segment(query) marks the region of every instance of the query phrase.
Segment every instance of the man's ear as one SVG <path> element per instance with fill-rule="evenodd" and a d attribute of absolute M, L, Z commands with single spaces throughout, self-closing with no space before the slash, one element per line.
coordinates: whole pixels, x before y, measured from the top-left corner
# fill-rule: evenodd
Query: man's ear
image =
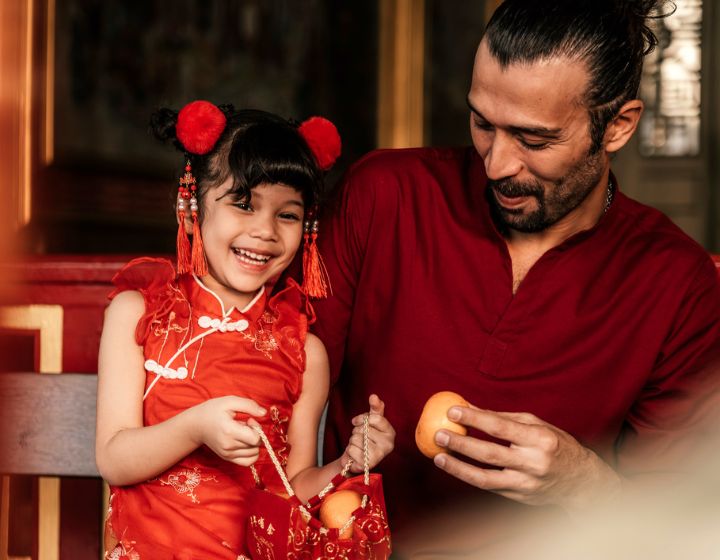
<path fill-rule="evenodd" d="M 606 129 L 604 137 L 604 144 L 606 152 L 613 153 L 621 149 L 630 139 L 636 130 L 644 109 L 644 103 L 638 99 L 633 99 L 623 104 L 615 117 L 611 120 Z"/>

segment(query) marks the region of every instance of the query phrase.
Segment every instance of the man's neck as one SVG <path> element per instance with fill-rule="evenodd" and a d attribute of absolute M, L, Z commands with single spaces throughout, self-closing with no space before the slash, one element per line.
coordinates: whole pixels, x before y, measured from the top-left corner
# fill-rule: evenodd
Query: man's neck
<path fill-rule="evenodd" d="M 607 210 L 608 202 L 608 177 L 600 180 L 600 182 L 580 205 L 559 221 L 540 232 L 527 233 L 509 229 L 505 239 L 509 248 L 516 251 L 545 252 L 559 245 L 577 233 L 593 228 L 599 221 Z"/>
<path fill-rule="evenodd" d="M 568 239 L 578 233 L 592 228 L 597 224 L 607 210 L 609 201 L 608 194 L 608 179 L 606 176 L 583 202 L 583 203 L 559 221 L 541 232 L 529 233 L 520 232 L 510 229 L 505 238 L 512 263 L 513 273 L 513 293 L 515 293 L 528 272 L 537 261 L 548 251 L 561 244 Z"/>

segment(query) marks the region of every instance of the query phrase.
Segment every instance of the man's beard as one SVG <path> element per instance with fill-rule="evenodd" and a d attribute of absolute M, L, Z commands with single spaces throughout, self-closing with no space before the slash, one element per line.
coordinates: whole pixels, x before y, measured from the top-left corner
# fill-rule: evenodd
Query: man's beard
<path fill-rule="evenodd" d="M 485 195 L 488 201 L 493 219 L 500 230 L 505 234 L 509 229 L 524 233 L 535 233 L 543 231 L 566 216 L 581 204 L 589 195 L 600 180 L 603 170 L 600 153 L 589 155 L 568 171 L 566 175 L 553 182 L 551 187 L 546 191 L 538 180 L 522 182 L 510 178 L 498 180 L 488 179 Z M 495 197 L 494 192 L 506 197 L 534 197 L 537 202 L 537 209 L 526 214 L 524 209 L 507 209 L 501 206 Z"/>

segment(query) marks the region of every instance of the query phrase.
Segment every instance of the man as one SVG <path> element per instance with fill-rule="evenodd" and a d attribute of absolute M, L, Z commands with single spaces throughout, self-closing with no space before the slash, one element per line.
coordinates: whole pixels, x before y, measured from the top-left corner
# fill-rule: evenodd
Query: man
<path fill-rule="evenodd" d="M 387 416 L 397 430 L 396 448 L 381 467 L 392 524 L 402 530 L 427 514 L 495 498 L 578 511 L 619 492 L 624 478 L 671 467 L 669 450 L 682 448 L 684 430 L 698 420 L 700 394 L 713 379 L 708 363 L 719 345 L 720 291 L 715 270 L 707 254 L 660 213 L 627 198 L 610 171 L 611 156 L 626 145 L 636 129 L 644 107 L 637 97 L 643 57 L 656 42 L 645 21 L 656 1 L 506 0 L 491 19 L 477 52 L 468 100 L 474 150 L 424 149 L 378 151 L 367 156 L 351 169 L 343 186 L 338 212 L 325 223 L 322 247 L 334 293 L 327 301 L 317 303 L 317 333 L 328 348 L 334 380 L 328 415 L 327 456 L 338 456 L 352 429 L 350 419 L 364 408 L 367 395 L 375 391 L 385 399 Z M 470 428 L 468 437 L 439 431 L 435 440 L 453 452 L 428 460 L 414 448 L 414 428 L 427 397 L 440 390 L 455 390 L 475 406 L 449 409 L 448 416 Z"/>

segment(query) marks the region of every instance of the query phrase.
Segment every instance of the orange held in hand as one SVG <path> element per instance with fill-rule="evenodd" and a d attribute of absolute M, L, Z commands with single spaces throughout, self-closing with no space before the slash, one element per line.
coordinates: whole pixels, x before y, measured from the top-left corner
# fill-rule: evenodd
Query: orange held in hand
<path fill-rule="evenodd" d="M 320 520 L 326 528 L 342 528 L 351 516 L 354 511 L 362 505 L 362 499 L 360 494 L 351 490 L 339 490 L 329 495 L 324 498 L 320 510 Z M 352 523 L 348 528 L 340 533 L 340 539 L 351 539 L 353 532 Z"/>
<path fill-rule="evenodd" d="M 416 443 L 420 451 L 429 458 L 447 450 L 435 444 L 435 435 L 437 431 L 443 429 L 463 435 L 467 433 L 466 427 L 448 419 L 447 412 L 451 407 L 456 406 L 468 407 L 469 403 L 459 394 L 449 391 L 442 391 L 431 396 L 425 405 L 417 425 L 415 436 Z"/>

